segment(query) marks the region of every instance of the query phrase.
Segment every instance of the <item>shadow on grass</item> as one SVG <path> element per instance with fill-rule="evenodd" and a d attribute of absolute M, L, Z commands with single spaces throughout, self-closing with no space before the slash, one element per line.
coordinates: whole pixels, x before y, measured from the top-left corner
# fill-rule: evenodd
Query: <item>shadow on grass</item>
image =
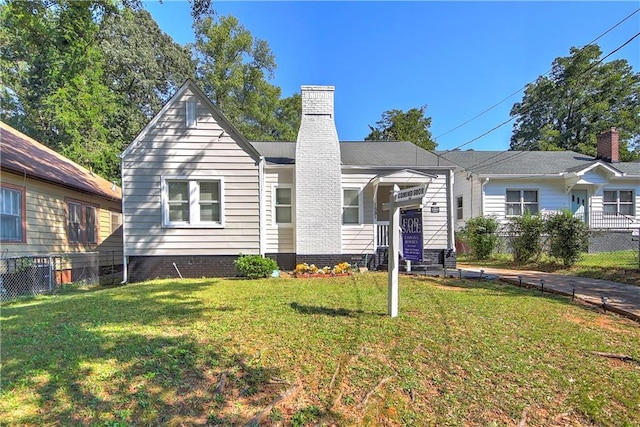
<path fill-rule="evenodd" d="M 197 335 L 187 332 L 194 319 L 200 319 L 208 308 L 192 293 L 212 284 L 212 280 L 182 284 L 175 282 L 153 283 L 121 288 L 114 292 L 97 292 L 76 298 L 47 301 L 46 310 L 40 304 L 21 307 L 3 308 L 3 379 L 2 397 L 36 410 L 4 414 L 12 425 L 42 425 L 49 424 L 72 425 L 247 425 L 255 414 L 255 408 L 263 408 L 281 394 L 286 385 L 272 383 L 271 378 L 282 376 L 280 370 L 253 361 L 250 355 L 234 352 L 224 336 Z M 223 412 L 227 402 L 243 399 L 247 412 Z M 221 311 L 233 311 L 233 307 L 223 306 Z"/>
<path fill-rule="evenodd" d="M 341 308 L 332 308 L 317 306 L 301 305 L 296 302 L 292 302 L 289 306 L 301 314 L 316 314 L 329 316 L 336 317 L 340 316 L 345 317 L 354 317 L 358 315 L 366 313 L 362 310 L 352 310 Z"/>

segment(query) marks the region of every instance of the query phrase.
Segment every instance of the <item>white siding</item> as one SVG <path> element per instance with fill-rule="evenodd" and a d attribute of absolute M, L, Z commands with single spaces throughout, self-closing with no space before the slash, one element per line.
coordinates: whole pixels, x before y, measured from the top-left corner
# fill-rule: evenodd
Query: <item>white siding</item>
<path fill-rule="evenodd" d="M 553 211 L 557 211 L 570 208 L 568 195 L 565 191 L 564 183 L 560 180 L 552 182 L 535 181 L 531 180 L 527 181 L 517 181 L 497 180 L 491 179 L 484 187 L 484 214 L 487 216 L 495 216 L 502 222 L 506 222 L 505 213 L 506 193 L 507 189 L 514 190 L 538 190 L 538 201 L 540 210 Z"/>
<path fill-rule="evenodd" d="M 424 249 L 448 249 L 447 238 L 447 207 L 446 174 L 441 174 L 429 184 L 426 195 L 424 199 L 423 216 L 423 227 Z M 439 208 L 437 213 L 431 213 L 431 208 Z"/>
<path fill-rule="evenodd" d="M 258 167 L 252 157 L 229 136 L 229 129 L 225 129 L 214 119 L 205 100 L 201 99 L 187 89 L 180 97 L 174 99 L 166 111 L 141 138 L 140 142 L 129 151 L 123 162 L 123 185 L 125 209 L 125 246 L 127 255 L 218 255 L 259 254 L 259 196 Z M 163 176 L 188 176 L 193 178 L 224 177 L 224 228 L 162 228 L 161 181 Z M 189 100 L 197 101 L 197 128 L 187 128 L 185 103 Z"/>
<path fill-rule="evenodd" d="M 361 224 L 357 225 L 342 225 L 342 253 L 349 254 L 362 254 L 374 252 L 374 208 L 373 201 L 374 197 L 373 186 L 368 182 L 376 175 L 369 173 L 343 173 L 342 178 L 342 188 L 360 188 L 362 196 L 362 211 L 360 214 Z"/>
<path fill-rule="evenodd" d="M 266 183 L 265 187 L 266 222 L 266 253 L 295 253 L 294 233 L 295 229 L 295 189 L 293 186 L 293 167 L 285 169 L 267 169 L 265 179 Z M 292 225 L 276 225 L 274 215 L 274 188 L 279 185 L 291 185 L 292 191 Z"/>

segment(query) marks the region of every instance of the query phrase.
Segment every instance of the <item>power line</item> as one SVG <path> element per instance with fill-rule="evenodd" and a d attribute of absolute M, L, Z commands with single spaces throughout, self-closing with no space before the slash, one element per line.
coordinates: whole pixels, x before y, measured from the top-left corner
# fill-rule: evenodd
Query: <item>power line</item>
<path fill-rule="evenodd" d="M 436 141 L 441 137 L 451 133 L 485 114 L 503 103 L 525 89 L 531 83 L 527 83 L 522 87 L 505 98 L 496 103 L 459 125 L 441 134 L 434 138 Z M 637 13 L 640 12 L 640 8 L 638 8 L 621 20 L 599 35 L 586 45 L 582 46 L 582 48 L 593 44 L 602 37 L 610 32 Z M 464 144 L 463 145 L 447 151 L 451 151 L 469 144 L 502 126 L 512 120 L 508 120 L 497 127 L 482 135 Z M 602 59 L 603 60 L 623 47 L 636 37 L 637 35 L 634 37 Z M 541 75 L 544 76 L 551 74 L 552 69 Z M 597 63 L 592 66 L 599 65 Z"/>
<path fill-rule="evenodd" d="M 514 116 L 493 127 L 493 128 L 474 138 L 466 142 L 451 149 L 445 151 L 443 154 L 449 152 L 457 150 L 478 140 L 500 128 L 514 120 L 518 116 Z M 636 38 L 640 36 L 640 32 L 638 32 L 625 42 L 609 53 L 600 59 L 589 67 L 577 75 L 577 78 L 585 74 L 590 71 L 595 67 L 600 64 L 606 59 L 630 43 Z M 522 113 L 518 114 L 522 116 Z"/>

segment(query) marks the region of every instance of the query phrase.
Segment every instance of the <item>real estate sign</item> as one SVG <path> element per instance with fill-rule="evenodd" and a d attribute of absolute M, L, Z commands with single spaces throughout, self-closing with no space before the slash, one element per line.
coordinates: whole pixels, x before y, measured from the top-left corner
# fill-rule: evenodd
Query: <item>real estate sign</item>
<path fill-rule="evenodd" d="M 401 210 L 402 247 L 402 255 L 405 260 L 414 261 L 418 262 L 423 260 L 423 238 L 422 215 L 422 209 L 418 208 L 414 209 L 409 209 Z"/>

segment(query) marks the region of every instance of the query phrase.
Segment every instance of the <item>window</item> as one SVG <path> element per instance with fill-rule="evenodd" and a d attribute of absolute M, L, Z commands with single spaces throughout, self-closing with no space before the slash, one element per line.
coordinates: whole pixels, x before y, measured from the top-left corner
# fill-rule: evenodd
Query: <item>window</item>
<path fill-rule="evenodd" d="M 458 196 L 456 200 L 456 219 L 458 220 L 462 220 L 463 218 L 463 196 Z"/>
<path fill-rule="evenodd" d="M 97 244 L 99 235 L 98 222 L 98 212 L 96 207 L 91 205 L 87 205 L 77 201 L 67 201 L 67 234 L 69 243 L 84 244 Z"/>
<path fill-rule="evenodd" d="M 351 225 L 360 224 L 360 189 L 343 189 L 343 224 L 347 225 Z"/>
<path fill-rule="evenodd" d="M 111 212 L 110 215 L 110 221 L 111 233 L 114 233 L 122 224 L 122 214 L 117 212 Z"/>
<path fill-rule="evenodd" d="M 188 227 L 192 226 L 205 227 L 219 227 L 223 226 L 222 215 L 222 193 L 223 183 L 221 179 L 205 178 L 194 179 L 185 177 L 176 177 L 174 178 L 164 178 L 162 182 L 163 225 L 169 227 Z"/>
<path fill-rule="evenodd" d="M 198 128 L 197 115 L 197 101 L 186 101 L 186 124 L 187 128 Z"/>
<path fill-rule="evenodd" d="M 0 240 L 4 242 L 19 242 L 21 243 L 26 241 L 25 222 L 26 213 L 25 200 L 25 192 L 23 187 L 3 185 L 0 192 Z"/>
<path fill-rule="evenodd" d="M 522 215 L 526 212 L 533 214 L 539 213 L 538 196 L 538 190 L 507 190 L 506 195 L 506 216 L 513 216 Z"/>
<path fill-rule="evenodd" d="M 621 214 L 630 216 L 634 216 L 634 196 L 632 190 L 605 190 L 603 193 L 603 209 L 605 215 L 612 215 Z"/>
<path fill-rule="evenodd" d="M 292 224 L 292 191 L 290 187 L 280 186 L 275 188 L 275 201 L 274 205 L 275 215 L 275 224 Z"/>

